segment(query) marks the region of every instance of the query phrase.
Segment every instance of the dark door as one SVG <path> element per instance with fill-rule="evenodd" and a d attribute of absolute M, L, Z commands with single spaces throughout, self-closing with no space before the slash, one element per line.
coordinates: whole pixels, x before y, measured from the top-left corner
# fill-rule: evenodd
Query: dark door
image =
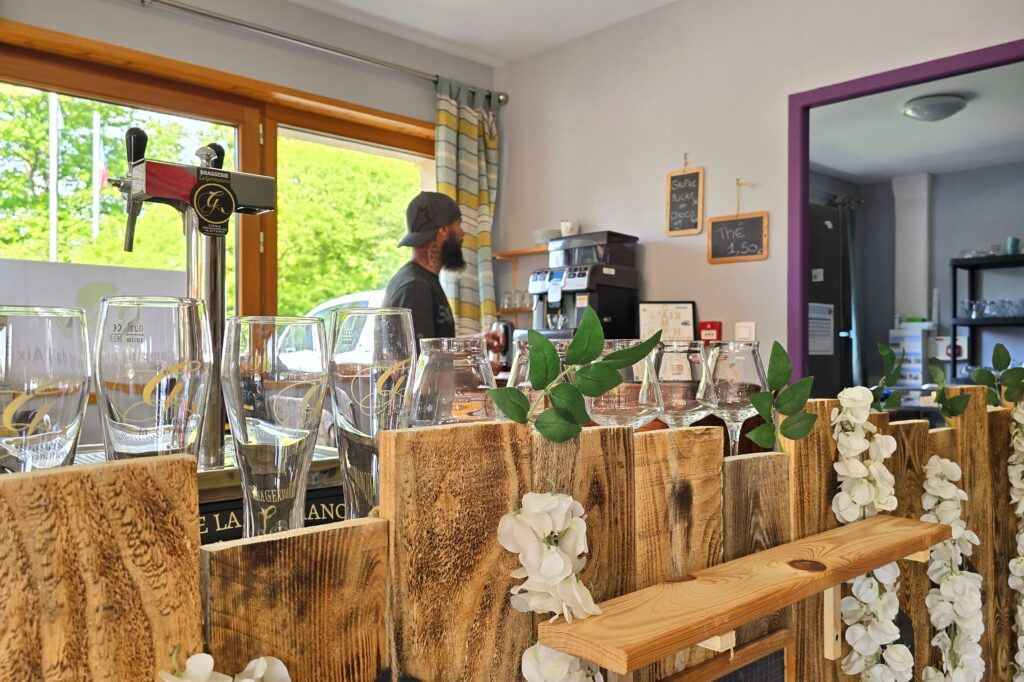
<path fill-rule="evenodd" d="M 850 281 L 845 226 L 843 222 L 844 211 L 837 207 L 809 204 L 810 246 L 809 301 L 808 328 L 809 372 L 815 376 L 812 397 L 834 397 L 844 388 L 852 385 L 852 347 L 849 333 L 851 324 L 850 305 Z"/>

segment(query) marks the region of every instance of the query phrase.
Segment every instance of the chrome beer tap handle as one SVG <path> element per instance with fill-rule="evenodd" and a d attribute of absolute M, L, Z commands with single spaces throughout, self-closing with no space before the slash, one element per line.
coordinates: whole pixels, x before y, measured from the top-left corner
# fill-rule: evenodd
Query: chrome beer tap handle
<path fill-rule="evenodd" d="M 134 198 L 132 192 L 132 169 L 135 163 L 144 159 L 148 137 L 142 129 L 133 127 L 126 132 L 126 146 L 128 166 L 128 173 L 115 184 L 125 197 L 127 217 L 124 246 L 124 250 L 129 252 L 133 251 L 134 234 L 137 219 L 141 211 L 142 202 Z"/>

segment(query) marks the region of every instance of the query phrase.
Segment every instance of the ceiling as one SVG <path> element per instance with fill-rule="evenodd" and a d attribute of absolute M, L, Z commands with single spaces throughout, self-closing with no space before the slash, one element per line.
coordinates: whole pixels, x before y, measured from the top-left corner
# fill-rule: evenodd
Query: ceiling
<path fill-rule="evenodd" d="M 1018 63 L 814 108 L 810 116 L 810 160 L 813 168 L 854 182 L 875 182 L 902 175 L 921 173 L 945 173 L 1015 162 L 1024 161 L 1024 63 Z M 967 107 L 950 118 L 935 122 L 922 122 L 900 115 L 901 107 L 907 100 L 929 94 L 960 94 L 968 98 Z"/>
<path fill-rule="evenodd" d="M 527 57 L 670 3 L 674 0 L 321 0 L 290 0 L 288 1 L 492 66 Z"/>

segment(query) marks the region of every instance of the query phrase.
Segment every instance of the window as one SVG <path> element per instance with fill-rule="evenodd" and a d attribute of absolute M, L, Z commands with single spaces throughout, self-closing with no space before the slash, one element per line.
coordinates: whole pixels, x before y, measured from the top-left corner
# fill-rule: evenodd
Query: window
<path fill-rule="evenodd" d="M 406 232 L 405 211 L 408 202 L 423 189 L 434 189 L 434 159 L 410 153 L 282 126 L 278 128 L 277 151 L 278 194 L 277 229 L 278 277 L 278 313 L 282 315 L 305 315 L 328 300 L 383 289 L 394 272 L 410 257 L 410 249 L 396 245 Z M 355 298 L 380 300 L 372 294 Z"/>
<path fill-rule="evenodd" d="M 147 202 L 137 223 L 133 252 L 123 251 L 126 218 L 122 194 L 106 181 L 127 171 L 124 131 L 133 125 L 143 128 L 149 136 L 146 157 L 195 165 L 195 149 L 216 140 L 226 149 L 225 168 L 236 168 L 236 132 L 234 127 L 8 84 L 0 83 L 0 258 L 22 263 L 0 262 L 0 269 L 13 280 L 32 281 L 36 292 L 25 292 L 38 300 L 18 302 L 85 307 L 91 317 L 100 296 L 116 293 L 185 295 L 184 277 L 185 265 L 185 242 L 179 213 L 170 206 Z M 69 292 L 66 280 L 39 262 L 102 266 L 73 270 L 74 288 Z M 227 240 L 228 311 L 234 310 L 234 235 Z M 131 275 L 135 290 L 118 287 L 119 275 L 107 266 L 128 267 L 148 271 Z M 47 291 L 47 284 L 61 291 Z"/>

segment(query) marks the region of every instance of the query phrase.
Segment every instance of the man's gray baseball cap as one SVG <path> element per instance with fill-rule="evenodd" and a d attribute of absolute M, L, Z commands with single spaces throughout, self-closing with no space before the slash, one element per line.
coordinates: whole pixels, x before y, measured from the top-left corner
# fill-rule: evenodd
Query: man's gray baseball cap
<path fill-rule="evenodd" d="M 450 224 L 461 218 L 461 212 L 456 202 L 448 196 L 441 193 L 423 191 L 410 202 L 407 208 L 407 223 L 408 233 L 400 242 L 400 246 L 420 246 L 432 240 L 437 230 L 442 227 Z"/>

